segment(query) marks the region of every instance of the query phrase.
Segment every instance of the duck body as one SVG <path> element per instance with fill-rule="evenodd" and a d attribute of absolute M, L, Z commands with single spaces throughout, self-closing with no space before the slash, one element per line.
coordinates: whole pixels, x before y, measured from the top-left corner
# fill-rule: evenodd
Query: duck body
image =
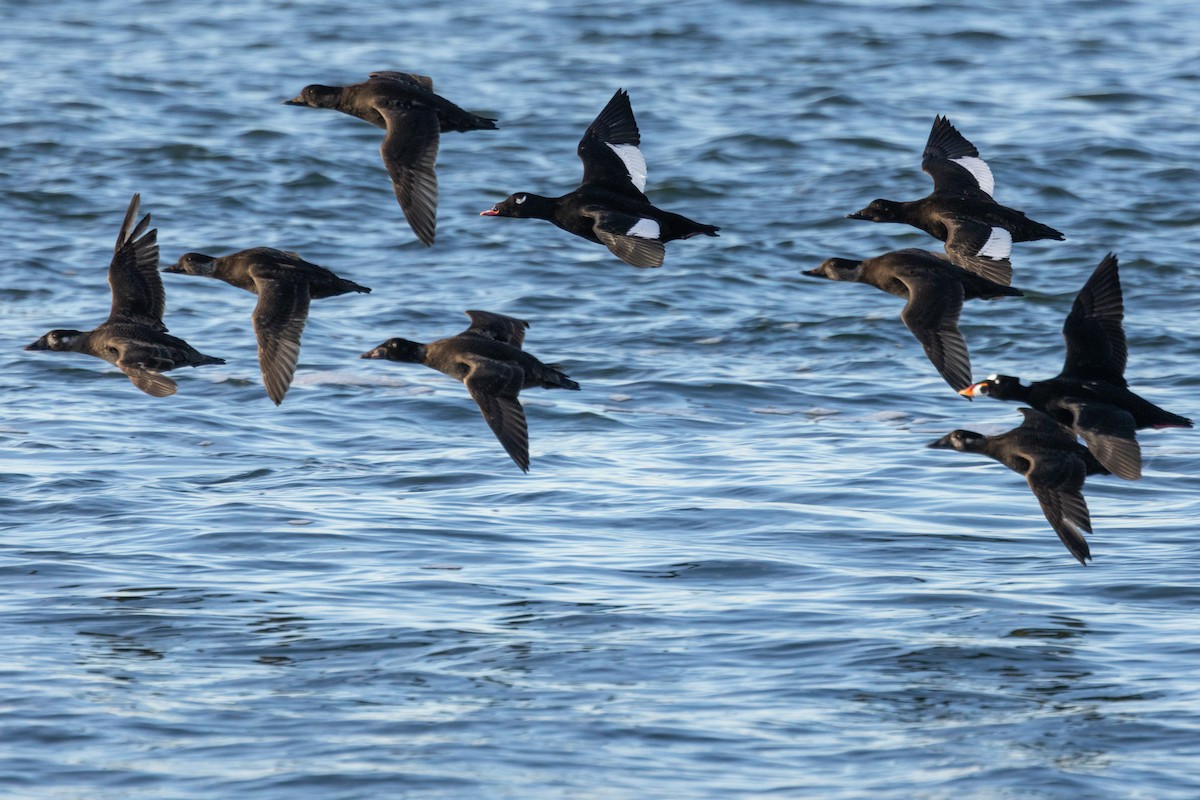
<path fill-rule="evenodd" d="M 608 245 L 615 237 L 640 238 L 640 231 L 652 236 L 651 242 L 664 243 L 700 235 L 717 235 L 718 228 L 694 221 L 679 214 L 659 209 L 646 199 L 617 192 L 602 186 L 585 185 L 568 194 L 553 198 L 525 193 L 512 196 L 494 207 L 498 213 L 488 215 L 547 220 L 563 230 L 593 242 Z M 629 263 L 631 258 L 640 262 L 633 266 L 657 266 L 661 264 L 643 264 L 633 246 L 617 254 Z"/>
<path fill-rule="evenodd" d="M 50 331 L 24 348 L 29 351 L 77 352 L 99 358 L 120 368 L 135 386 L 152 396 L 161 397 L 177 393 L 177 383 L 160 373 L 184 366 L 197 366 L 225 363 L 223 359 L 205 355 L 180 338 L 169 334 L 163 321 L 165 294 L 157 268 L 159 252 L 156 229 L 149 229 L 150 215 L 145 215 L 135 226 L 141 195 L 134 194 L 129 205 L 117 239 L 108 273 L 108 278 L 112 294 L 112 306 L 109 319 L 90 331 L 59 329 Z"/>
<path fill-rule="evenodd" d="M 1127 359 L 1127 345 L 1123 325 L 1124 306 L 1117 257 L 1111 253 L 1102 260 L 1078 294 L 1062 329 L 1067 351 L 1062 371 L 1052 378 L 1024 385 L 1018 377 L 997 374 L 967 387 L 959 392 L 970 397 L 986 396 L 1001 400 L 1025 403 L 1068 427 L 1086 443 L 1092 453 L 1114 474 L 1130 481 L 1141 477 L 1142 457 L 1135 431 L 1146 428 L 1192 427 L 1192 421 L 1154 405 L 1129 389 L 1124 375 Z"/>
<path fill-rule="evenodd" d="M 270 399 L 277 405 L 281 404 L 291 384 L 298 361 L 301 336 L 307 321 L 311 301 L 351 293 L 369 293 L 371 289 L 338 276 L 326 268 L 303 259 L 298 253 L 257 246 L 218 258 L 196 252 L 185 254 L 164 272 L 214 278 L 257 295 L 259 299 L 252 318 L 258 344 L 258 354 L 264 386 Z"/>
<path fill-rule="evenodd" d="M 911 225 L 944 242 L 950 240 L 956 227 L 971 222 L 1008 231 L 1012 243 L 1046 239 L 1061 240 L 1065 238 L 1061 232 L 1030 218 L 1020 211 L 1001 205 L 982 192 L 952 191 L 935 191 L 924 198 L 911 201 L 876 200 L 861 211 L 851 214 L 848 218 L 880 222 L 893 222 Z"/>
<path fill-rule="evenodd" d="M 431 246 L 435 240 L 438 187 L 435 167 L 442 131 L 494 130 L 495 120 L 470 113 L 434 92 L 432 79 L 422 75 L 392 71 L 370 73 L 368 81 L 345 86 L 308 85 L 296 97 L 283 103 L 290 105 L 332 109 L 364 121 L 387 132 L 381 146 L 381 155 L 392 182 L 395 195 L 413 232 L 424 245 Z"/>
<path fill-rule="evenodd" d="M 564 230 L 592 242 L 603 244 L 624 262 L 637 267 L 659 267 L 665 259 L 664 243 L 700 235 L 717 236 L 720 229 L 658 208 L 644 195 L 647 173 L 646 163 L 640 149 L 640 135 L 627 93 L 619 89 L 586 131 L 577 148 L 577 153 L 584 166 L 583 180 L 577 189 L 559 197 L 549 197 L 527 192 L 514 193 L 480 214 L 488 216 L 547 220 Z"/>
<path fill-rule="evenodd" d="M 1021 290 L 1001 284 L 957 266 L 937 254 L 917 249 L 907 249 L 887 253 L 860 261 L 837 258 L 828 259 L 815 269 L 803 274 L 838 281 L 864 283 L 906 300 L 901 319 L 922 345 L 930 361 L 949 385 L 959 391 L 971 385 L 971 369 L 967 345 L 957 325 L 964 301 L 971 299 L 991 299 L 1024 294 Z"/>
<path fill-rule="evenodd" d="M 973 145 L 945 117 L 936 116 L 922 155 L 922 169 L 933 179 L 934 189 L 927 197 L 911 201 L 874 200 L 860 211 L 846 215 L 851 219 L 909 224 L 945 243 L 945 253 L 955 263 L 1004 283 L 998 276 L 987 272 L 995 267 L 1011 272 L 1010 258 L 1013 242 L 1065 238 L 1061 232 L 1030 218 L 1020 211 L 1000 204 L 992 198 L 995 181 L 990 168 Z"/>
<path fill-rule="evenodd" d="M 1022 408 L 1023 424 L 1003 434 L 987 436 L 971 431 L 957 430 L 929 444 L 931 448 L 956 450 L 986 455 L 1025 477 L 1047 520 L 1072 555 L 1083 565 L 1092 557 L 1084 535 L 1092 533 L 1090 516 L 1082 491 L 1087 475 L 1109 474 L 1109 470 L 1085 447 L 1077 442 L 1070 431 L 1046 415 L 1034 409 Z"/>
<path fill-rule="evenodd" d="M 522 349 L 527 321 L 483 311 L 467 311 L 472 323 L 470 327 L 457 335 L 425 344 L 399 338 L 390 339 L 362 355 L 363 359 L 379 359 L 422 364 L 464 383 L 496 437 L 520 469 L 527 472 L 529 468 L 528 437 L 526 417 L 517 396 L 522 389 L 535 388 L 579 390 L 580 386 L 554 365 L 547 365 Z"/>
<path fill-rule="evenodd" d="M 432 91 L 432 80 L 425 76 L 396 72 L 376 72 L 366 81 L 356 84 L 340 86 L 309 85 L 297 96 L 285 104 L 331 109 L 355 117 L 384 130 L 389 128 L 389 111 L 424 113 L 429 112 L 435 115 L 439 132 L 461 132 L 496 129 L 495 120 L 470 113 Z"/>

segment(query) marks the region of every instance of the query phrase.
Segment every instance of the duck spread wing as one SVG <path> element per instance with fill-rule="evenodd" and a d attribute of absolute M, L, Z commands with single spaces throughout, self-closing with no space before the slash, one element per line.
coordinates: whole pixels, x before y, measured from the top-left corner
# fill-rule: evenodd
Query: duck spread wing
<path fill-rule="evenodd" d="M 627 92 L 619 89 L 589 127 L 579 142 L 577 153 L 584 165 L 583 184 L 600 185 L 611 191 L 645 201 L 644 191 L 647 177 L 646 162 L 640 150 L 640 135 Z"/>
<path fill-rule="evenodd" d="M 909 301 L 901 313 L 901 319 L 922 345 L 928 358 L 946 382 L 958 392 L 971 384 L 971 371 L 968 348 L 958 326 L 964 296 L 962 286 L 958 281 L 940 281 L 914 277 L 904 280 L 909 289 Z"/>
<path fill-rule="evenodd" d="M 472 398 L 476 401 L 486 421 L 503 447 L 517 465 L 524 471 L 528 471 L 529 464 L 527 424 L 523 408 L 517 398 L 524 381 L 524 372 L 519 366 L 472 354 L 466 354 L 460 357 L 470 367 L 464 382 Z"/>
<path fill-rule="evenodd" d="M 652 218 L 608 210 L 593 206 L 584 207 L 582 213 L 593 220 L 593 232 L 597 239 L 628 265 L 643 268 L 661 267 L 665 258 L 665 248 L 661 238 L 661 230 L 658 222 Z"/>
<path fill-rule="evenodd" d="M 469 335 L 474 335 L 495 340 L 518 348 L 522 348 L 526 329 L 530 326 L 527 321 L 491 312 L 476 310 L 467 310 L 466 312 L 472 323 L 463 333 Z"/>
<path fill-rule="evenodd" d="M 1012 236 L 1006 229 L 992 226 L 964 217 L 951 217 L 947 222 L 948 235 L 945 245 L 945 251 L 953 264 L 1004 286 L 1011 285 L 1012 269 L 1010 258 L 1012 248 Z"/>
<path fill-rule="evenodd" d="M 1110 253 L 1102 260 L 1077 296 L 1062 330 L 1068 348 L 1062 375 L 1085 380 L 1102 380 L 1120 387 L 1127 386 L 1124 376 L 1127 359 L 1127 345 L 1123 325 L 1124 306 L 1116 256 Z"/>
<path fill-rule="evenodd" d="M 432 245 L 435 237 L 438 188 L 435 166 L 440 139 L 438 114 L 433 110 L 420 108 L 403 108 L 381 105 L 376 107 L 387 123 L 387 132 L 381 147 L 382 160 L 391 178 L 397 199 L 414 233 L 423 244 Z"/>
<path fill-rule="evenodd" d="M 1030 467 L 1026 475 L 1030 487 L 1042 508 L 1044 515 L 1068 550 L 1083 564 L 1090 558 L 1090 550 L 1083 534 L 1092 532 L 1088 509 L 1082 493 L 1086 471 L 1083 461 L 1071 454 L 1053 450 L 1038 450 L 1030 460 Z"/>
<path fill-rule="evenodd" d="M 989 166 L 979 156 L 978 150 L 944 117 L 938 116 L 935 120 L 922 155 L 922 169 L 933 178 L 935 191 L 974 195 L 982 194 L 990 199 L 994 189 L 994 178 Z"/>
<path fill-rule="evenodd" d="M 263 382 L 269 397 L 277 405 L 281 403 L 290 386 L 298 361 L 301 337 L 308 316 L 310 297 L 307 283 L 301 280 L 273 279 L 257 279 L 256 284 L 259 299 L 253 315 L 253 323 L 258 343 L 258 353 Z"/>
<path fill-rule="evenodd" d="M 162 321 L 165 305 L 165 294 L 158 268 L 159 252 L 156 229 L 148 230 L 151 215 L 146 215 L 134 226 L 141 196 L 135 194 L 128 208 L 115 248 L 108 272 L 108 280 L 112 294 L 112 303 L 109 321 L 132 321 L 147 325 L 159 331 L 167 331 Z"/>

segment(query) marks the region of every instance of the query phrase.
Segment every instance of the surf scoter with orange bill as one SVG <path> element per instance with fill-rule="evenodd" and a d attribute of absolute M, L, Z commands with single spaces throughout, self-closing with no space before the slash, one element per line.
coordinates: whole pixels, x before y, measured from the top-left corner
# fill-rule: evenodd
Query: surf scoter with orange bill
<path fill-rule="evenodd" d="M 985 396 L 1028 404 L 1073 430 L 1102 464 L 1117 476 L 1133 481 L 1141 476 L 1142 458 L 1135 431 L 1142 428 L 1191 427 L 1193 421 L 1160 408 L 1130 391 L 1124 375 L 1127 359 L 1127 345 L 1123 325 L 1124 307 L 1116 254 L 1106 254 L 1077 296 L 1062 329 L 1067 351 L 1062 371 L 1053 378 L 1024 385 L 1017 376 L 993 375 L 960 391 L 967 397 Z"/>
<path fill-rule="evenodd" d="M 1091 557 L 1089 547 L 1083 534 L 1092 532 L 1089 512 L 1082 491 L 1087 475 L 1110 473 L 1067 429 L 1043 413 L 1029 408 L 1021 408 L 1025 420 L 1020 426 L 1000 435 L 988 436 L 965 430 L 956 430 L 926 446 L 937 449 L 949 449 L 986 455 L 1025 477 L 1046 518 L 1070 553 L 1084 566 Z"/>
<path fill-rule="evenodd" d="M 1023 296 L 1022 290 L 997 283 L 956 266 L 937 254 L 919 249 L 905 249 L 858 261 L 831 257 L 814 269 L 802 274 L 838 281 L 865 283 L 908 301 L 901 313 L 901 319 L 922 345 L 928 358 L 946 382 L 958 392 L 971 384 L 971 370 L 968 349 L 958 325 L 964 301 L 970 299 L 992 299 L 1007 296 Z"/>
<path fill-rule="evenodd" d="M 528 473 L 529 467 L 528 434 L 524 410 L 518 398 L 521 389 L 534 387 L 580 390 L 580 385 L 563 373 L 557 365 L 547 365 L 522 350 L 527 321 L 485 311 L 468 310 L 471 326 L 457 335 L 425 344 L 393 337 L 360 357 L 423 364 L 464 383 L 496 437 L 519 468 Z"/>
<path fill-rule="evenodd" d="M 1061 232 L 1027 217 L 1024 213 L 997 203 L 993 198 L 994 178 L 988 164 L 980 158 L 978 151 L 945 117 L 936 116 L 922 156 L 922 170 L 933 178 L 934 191 L 923 199 L 905 202 L 877 199 L 861 210 L 847 216 L 851 219 L 910 224 L 945 242 L 945 251 L 953 262 L 968 269 L 973 262 L 977 271 L 992 262 L 1005 260 L 1010 256 L 1012 243 L 1044 239 L 1064 239 Z"/>
<path fill-rule="evenodd" d="M 480 215 L 547 220 L 564 230 L 593 242 L 602 243 L 624 262 L 636 267 L 660 267 L 665 259 L 665 242 L 701 235 L 717 236 L 719 229 L 655 207 L 644 193 L 647 175 L 646 163 L 640 149 L 640 133 L 626 92 L 620 88 L 588 128 L 578 145 L 577 152 L 584 166 L 583 183 L 571 193 L 555 198 L 524 192 L 513 194 Z"/>
<path fill-rule="evenodd" d="M 396 197 L 413 231 L 421 242 L 428 246 L 433 244 L 435 237 L 438 188 L 435 167 L 441 132 L 451 131 L 492 130 L 496 129 L 495 120 L 472 114 L 433 92 L 433 80 L 427 76 L 393 71 L 372 72 L 366 82 L 334 87 L 313 84 L 305 87 L 298 96 L 283 103 L 291 105 L 333 109 L 358 118 L 387 131 L 381 149 L 384 164 L 391 178 Z"/>
<path fill-rule="evenodd" d="M 225 363 L 223 359 L 202 354 L 183 340 L 168 333 L 163 321 L 165 294 L 158 269 L 157 229 L 149 229 L 150 215 L 145 215 L 135 226 L 141 195 L 133 194 L 117 239 L 108 273 L 113 302 L 108 320 L 90 331 L 63 329 L 51 330 L 24 349 L 30 351 L 78 352 L 102 359 L 120 368 L 136 387 L 155 397 L 169 396 L 177 392 L 176 382 L 160 373 L 180 367 Z"/>

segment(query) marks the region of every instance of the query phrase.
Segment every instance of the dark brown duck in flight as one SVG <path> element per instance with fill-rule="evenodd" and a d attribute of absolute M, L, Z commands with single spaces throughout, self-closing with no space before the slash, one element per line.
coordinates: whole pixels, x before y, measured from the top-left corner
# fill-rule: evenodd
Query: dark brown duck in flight
<path fill-rule="evenodd" d="M 522 350 L 525 331 L 529 322 L 484 311 L 468 310 L 471 326 L 457 335 L 425 344 L 394 338 L 365 353 L 360 357 L 423 364 L 463 382 L 499 441 L 516 464 L 525 472 L 529 469 L 528 433 L 524 409 L 517 398 L 523 388 L 535 387 L 579 390 L 580 386 L 561 371 L 557 365 L 547 365 Z"/>
<path fill-rule="evenodd" d="M 1091 556 L 1084 534 L 1092 533 L 1089 513 L 1082 491 L 1087 475 L 1110 473 L 1068 430 L 1046 415 L 1033 409 L 1021 408 L 1025 420 L 1020 426 L 1000 435 L 988 436 L 965 430 L 957 430 L 928 445 L 932 449 L 949 449 L 986 455 L 1025 477 L 1045 516 L 1067 549 L 1083 566 Z"/>
<path fill-rule="evenodd" d="M 24 349 L 33 351 L 45 350 L 82 353 L 100 358 L 120 368 L 135 386 L 154 397 L 176 394 L 178 384 L 160 373 L 179 367 L 226 363 L 222 359 L 204 355 L 179 338 L 169 335 L 163 321 L 165 295 L 158 269 L 157 229 L 149 229 L 150 215 L 145 215 L 135 226 L 141 196 L 134 193 L 122 224 L 108 272 L 108 280 L 112 294 L 111 312 L 107 320 L 93 330 L 85 332 L 68 329 L 52 330 Z"/>
<path fill-rule="evenodd" d="M 1127 359 L 1127 345 L 1123 325 L 1124 306 L 1116 256 L 1112 252 L 1103 259 L 1078 294 L 1062 328 L 1066 344 L 1066 358 L 1061 372 L 1055 377 L 1025 385 L 1016 377 L 996 374 L 959 392 L 970 397 L 986 396 L 1028 404 L 1073 430 L 1102 464 L 1117 476 L 1133 481 L 1141 476 L 1142 458 L 1135 431 L 1147 427 L 1192 427 L 1192 421 L 1160 408 L 1130 391 L 1124 375 Z"/>
<path fill-rule="evenodd" d="M 802 274 L 838 281 L 864 283 L 908 301 L 900 315 L 903 322 L 922 345 L 928 358 L 946 382 L 958 392 L 971 384 L 971 369 L 968 349 L 958 325 L 964 301 L 970 299 L 988 299 L 1024 295 L 1020 290 L 998 283 L 954 265 L 935 253 L 918 249 L 905 249 L 858 261 L 840 258 L 827 259 L 817 267 Z"/>
<path fill-rule="evenodd" d="M 588 128 L 578 145 L 577 153 L 584 166 L 583 182 L 576 190 L 560 197 L 552 198 L 526 192 L 513 194 L 490 209 L 481 212 L 481 216 L 544 219 L 564 230 L 593 242 L 602 243 L 624 262 L 636 267 L 660 267 L 665 259 L 665 242 L 701 235 L 717 236 L 719 229 L 655 207 L 644 193 L 647 175 L 646 163 L 640 149 L 640 135 L 627 93 L 619 88 L 610 101 Z"/>
<path fill-rule="evenodd" d="M 1061 232 L 1030 219 L 1023 213 L 997 203 L 992 197 L 994 179 L 988 164 L 979 157 L 978 151 L 945 117 L 937 116 L 922 154 L 922 170 L 933 178 L 934 191 L 923 199 L 905 202 L 877 199 L 860 211 L 850 214 L 847 218 L 881 222 L 906 223 L 922 230 L 945 243 L 945 252 L 954 263 L 1003 283 L 1008 282 L 987 273 L 990 266 L 1007 265 L 1013 242 L 1065 238 Z"/>
<path fill-rule="evenodd" d="M 277 406 L 281 403 L 291 384 L 299 356 L 301 335 L 306 324 L 311 300 L 327 298 L 352 292 L 369 293 L 370 289 L 338 276 L 328 269 L 306 261 L 296 253 L 258 246 L 219 258 L 192 252 L 183 255 L 175 265 L 165 268 L 165 272 L 212 277 L 255 294 L 259 297 L 252 318 L 258 344 L 258 353 L 263 382 L 269 397 Z"/>
<path fill-rule="evenodd" d="M 387 131 L 381 147 L 382 159 L 391 178 L 397 199 L 414 233 L 427 246 L 432 245 L 435 237 L 438 188 L 435 167 L 441 132 L 451 131 L 492 130 L 496 128 L 494 120 L 472 114 L 433 92 L 432 79 L 426 76 L 392 71 L 371 72 L 368 80 L 358 84 L 336 87 L 317 85 L 306 86 L 297 97 L 283 102 L 293 105 L 333 109 L 358 118 Z"/>

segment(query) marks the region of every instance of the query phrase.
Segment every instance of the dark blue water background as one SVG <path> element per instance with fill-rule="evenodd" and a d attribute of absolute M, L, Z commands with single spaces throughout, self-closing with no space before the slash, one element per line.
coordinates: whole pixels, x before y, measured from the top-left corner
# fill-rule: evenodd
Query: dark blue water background
<path fill-rule="evenodd" d="M 1068 233 L 1068 241 L 1019 244 L 1013 262 L 1025 299 L 968 305 L 962 320 L 978 377 L 999 371 L 1045 378 L 1062 364 L 1061 323 L 1077 290 L 1107 250 L 1121 255 L 1132 384 L 1153 401 L 1198 417 L 1200 16 L 1192 2 L 878 2 L 368 3 L 16 2 L 0 2 L 0 190 L 4 238 L 0 327 L 0 796 L 7 798 L 915 798 L 1200 797 L 1199 449 L 1193 431 L 1144 432 L 1144 480 L 1090 479 L 1094 565 L 1077 566 L 1051 532 L 1022 478 L 989 461 L 922 447 L 955 427 L 999 433 L 1019 421 L 1015 405 L 962 401 L 945 386 L 898 319 L 901 302 L 867 287 L 829 284 L 798 274 L 825 259 L 935 243 L 916 230 L 844 220 L 873 197 L 918 198 L 930 188 L 918 156 L 935 113 L 947 114 L 992 164 L 999 198 Z M 20 349 L 51 327 L 91 327 L 109 311 L 105 272 L 121 215 L 133 191 L 158 225 L 163 259 L 263 245 L 291 249 L 375 290 L 314 303 L 294 386 L 280 409 L 265 399 L 255 358 L 250 295 L 217 282 L 167 275 L 169 327 L 228 365 L 178 372 L 179 395 L 154 400 L 99 360 Z M 567 192 L 579 180 L 578 137 L 618 86 L 631 91 L 656 203 L 722 227 L 721 238 L 672 243 L 663 269 L 640 271 L 546 224 L 477 216 L 511 191 Z M 422 248 L 401 218 L 378 155 L 379 131 L 342 115 L 279 105 L 307 83 L 350 83 L 379 68 L 424 72 L 455 103 L 499 119 L 501 130 L 442 137 L 438 244 Z M 461 385 L 419 366 L 359 361 L 357 354 L 391 336 L 427 340 L 461 330 L 469 307 L 531 319 L 526 347 L 583 383 L 581 393 L 526 391 L 533 471 L 523 476 L 504 455 Z"/>

